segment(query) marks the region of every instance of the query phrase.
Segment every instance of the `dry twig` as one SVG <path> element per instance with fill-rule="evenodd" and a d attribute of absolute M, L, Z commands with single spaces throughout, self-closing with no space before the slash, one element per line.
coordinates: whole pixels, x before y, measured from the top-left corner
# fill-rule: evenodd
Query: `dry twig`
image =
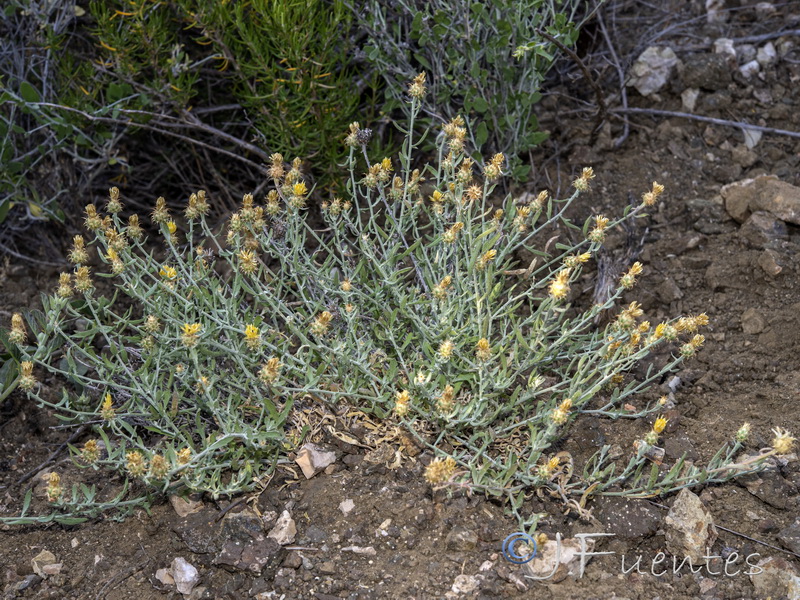
<path fill-rule="evenodd" d="M 659 116 L 687 118 L 688 119 L 719 125 L 737 127 L 746 130 L 753 130 L 796 138 L 800 138 L 800 132 L 793 131 L 769 127 L 751 124 L 745 122 L 714 118 L 695 114 L 657 109 L 639 108 L 618 108 L 608 111 L 613 114 L 647 114 Z"/>

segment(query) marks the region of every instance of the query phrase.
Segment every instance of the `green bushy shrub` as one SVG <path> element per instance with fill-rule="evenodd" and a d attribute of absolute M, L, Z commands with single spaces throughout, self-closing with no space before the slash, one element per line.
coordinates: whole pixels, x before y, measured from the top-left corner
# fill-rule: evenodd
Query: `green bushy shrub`
<path fill-rule="evenodd" d="M 231 103 L 238 103 L 236 120 L 249 123 L 240 129 L 242 139 L 252 139 L 267 152 L 290 152 L 328 167 L 343 157 L 338 138 L 355 112 L 360 97 L 352 89 L 353 72 L 348 66 L 350 13 L 343 3 L 318 0 L 258 0 L 250 2 L 204 2 L 196 0 L 172 0 L 155 4 L 144 0 L 132 2 L 93 2 L 90 11 L 94 19 L 93 37 L 102 47 L 101 55 L 108 67 L 104 78 L 109 90 L 121 87 L 119 96 L 131 96 L 132 107 L 149 108 L 148 101 L 163 109 L 172 105 L 174 113 L 191 123 L 191 112 L 203 107 L 235 113 Z M 102 81 L 94 89 L 104 92 Z"/>
<path fill-rule="evenodd" d="M 448 120 L 460 113 L 476 121 L 474 143 L 486 155 L 502 151 L 508 158 L 511 176 L 524 179 L 530 168 L 519 157 L 544 140 L 547 134 L 539 130 L 533 109 L 540 97 L 541 85 L 559 50 L 537 31 L 542 29 L 566 46 L 573 46 L 579 30 L 573 20 L 579 10 L 590 4 L 573 0 L 492 0 L 488 2 L 437 0 L 431 2 L 368 0 L 358 13 L 359 26 L 370 34 L 364 51 L 369 62 L 376 66 L 385 81 L 389 106 L 404 106 L 405 82 L 424 69 L 431 77 L 431 94 L 423 103 L 422 109 L 428 124 Z"/>
<path fill-rule="evenodd" d="M 13 0 L 4 10 L 2 28 L 10 32 L 0 45 L 0 74 L 4 89 L 0 101 L 0 224 L 13 205 L 13 228 L 25 220 L 70 216 L 76 212 L 71 199 L 95 196 L 97 180 L 112 181 L 145 197 L 174 193 L 176 188 L 208 181 L 216 191 L 262 182 L 265 163 L 272 152 L 289 152 L 319 164 L 321 182 L 328 184 L 345 154 L 338 140 L 356 112 L 361 96 L 352 86 L 355 76 L 349 64 L 351 13 L 341 1 L 310 0 L 233 2 L 204 2 L 197 0 L 91 1 L 85 10 L 72 3 L 37 0 Z"/>
<path fill-rule="evenodd" d="M 60 153 L 67 146 L 86 142 L 81 136 L 75 136 L 68 122 L 54 120 L 51 128 L 35 106 L 39 103 L 55 101 L 58 89 L 51 77 L 59 58 L 58 48 L 68 33 L 75 12 L 64 3 L 30 3 L 29 12 L 22 14 L 24 4 L 13 0 L 4 6 L 0 18 L 0 252 L 18 256 L 24 253 L 17 241 L 38 221 L 49 219 L 64 221 L 63 201 L 70 191 L 70 166 Z"/>

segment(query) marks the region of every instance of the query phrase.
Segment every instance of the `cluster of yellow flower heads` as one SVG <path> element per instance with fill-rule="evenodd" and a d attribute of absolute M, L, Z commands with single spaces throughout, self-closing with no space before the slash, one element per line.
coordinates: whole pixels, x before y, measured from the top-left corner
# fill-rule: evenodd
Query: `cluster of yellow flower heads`
<path fill-rule="evenodd" d="M 148 462 L 143 453 L 138 450 L 132 450 L 125 453 L 125 470 L 132 477 L 147 477 L 157 480 L 164 480 L 169 476 L 172 469 L 168 460 L 162 454 L 154 453 Z M 63 495 L 60 475 L 54 471 L 47 475 L 47 483 L 46 494 L 48 501 L 54 503 L 59 501 Z M 94 464 L 101 458 L 101 449 L 97 440 L 93 439 L 86 442 L 80 452 L 80 456 L 87 464 Z M 188 447 L 180 450 L 176 455 L 176 466 L 181 467 L 188 464 L 192 457 L 192 451 Z"/>
<path fill-rule="evenodd" d="M 393 168 L 391 159 L 386 157 L 379 163 L 373 164 L 368 170 L 361 182 L 366 187 L 371 189 L 376 187 L 379 184 L 385 184 L 389 182 Z"/>
<path fill-rule="evenodd" d="M 150 457 L 149 464 L 147 459 L 141 451 L 137 450 L 131 450 L 126 453 L 125 458 L 126 459 L 125 468 L 129 475 L 136 478 L 145 477 L 160 481 L 168 478 L 172 469 L 168 460 L 161 454 L 155 453 Z M 191 461 L 192 453 L 191 449 L 187 447 L 180 450 L 176 455 L 176 467 L 181 467 L 188 464 Z"/>

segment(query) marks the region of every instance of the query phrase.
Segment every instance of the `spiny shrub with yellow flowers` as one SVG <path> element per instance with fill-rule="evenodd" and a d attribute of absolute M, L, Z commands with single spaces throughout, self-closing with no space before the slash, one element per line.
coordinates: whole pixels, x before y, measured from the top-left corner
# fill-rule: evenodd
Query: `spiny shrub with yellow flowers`
<path fill-rule="evenodd" d="M 414 124 L 427 89 L 423 73 L 408 88 L 411 118 L 400 157 L 372 163 L 366 153 L 371 131 L 353 123 L 344 141 L 349 149 L 347 195 L 321 204 L 325 227 L 314 230 L 305 217 L 309 192 L 299 169 L 275 154 L 268 172 L 273 185 L 262 204 L 248 193 L 228 224 L 226 241 L 218 245 L 205 217 L 210 205 L 203 191 L 192 194 L 183 215 L 171 215 L 161 198 L 149 218 L 160 227 L 164 252 L 147 251 L 138 215 L 126 216 L 117 189 L 112 189 L 103 215 L 93 204 L 86 207 L 87 236 L 77 236 L 69 257 L 76 270 L 62 274 L 55 294 L 44 298 L 44 310 L 31 340 L 21 317 L 14 317 L 8 343 L 17 344 L 22 360 L 17 385 L 65 419 L 89 424 L 94 434 L 74 453 L 77 464 L 111 467 L 133 484 L 166 491 L 184 488 L 219 495 L 249 490 L 282 459 L 284 427 L 295 401 L 306 394 L 395 420 L 435 456 L 424 474 L 432 485 L 461 486 L 510 499 L 510 507 L 526 527 L 534 527 L 538 515 L 523 517 L 524 494 L 534 488 L 548 488 L 566 498 L 601 493 L 654 495 L 703 481 L 720 481 L 757 468 L 769 452 L 742 461 L 739 456 L 749 425 L 703 469 L 680 461 L 672 469 L 661 468 L 657 443 L 667 424 L 662 416 L 640 440 L 619 473 L 605 446 L 576 477 L 551 448 L 579 415 L 643 417 L 665 409 L 658 400 L 636 412 L 626 407 L 630 398 L 695 354 L 703 344 L 704 313 L 651 325 L 636 302 L 623 307 L 602 331 L 594 325 L 597 314 L 612 309 L 643 271 L 638 262 L 623 275 L 608 300 L 580 311 L 569 305 L 570 291 L 615 224 L 643 215 L 665 190 L 658 182 L 618 220 L 596 214 L 579 228 L 565 218 L 565 212 L 591 185 L 593 170 L 584 168 L 567 199 L 552 198 L 544 191 L 527 204 L 508 196 L 498 209 L 489 202 L 496 184 L 504 174 L 505 158 L 497 153 L 480 173 L 467 153 L 465 123 L 458 117 L 443 126 L 436 164 L 413 168 L 417 145 Z M 622 379 L 657 349 L 669 349 L 673 358 L 662 368 Z M 39 382 L 47 371 L 61 376 L 67 384 L 59 401 L 42 397 Z M 543 249 L 556 224 L 579 232 L 580 241 Z M 97 296 L 95 277 L 108 277 L 118 291 L 113 298 Z M 57 478 L 49 498 L 68 507 L 87 498 L 67 499 Z M 780 430 L 774 453 L 790 449 L 794 438 Z M 105 267 L 93 274 L 89 268 L 90 252 L 97 252 Z M 518 251 L 531 251 L 537 259 L 529 266 L 518 264 Z"/>

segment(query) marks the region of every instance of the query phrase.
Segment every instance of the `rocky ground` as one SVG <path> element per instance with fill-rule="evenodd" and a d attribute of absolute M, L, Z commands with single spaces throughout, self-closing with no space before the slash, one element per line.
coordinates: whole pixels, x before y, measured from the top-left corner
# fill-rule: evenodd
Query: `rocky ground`
<path fill-rule="evenodd" d="M 394 441 L 375 442 L 357 427 L 346 429 L 337 420 L 339 435 L 323 432 L 317 440 L 333 462 L 307 480 L 300 468 L 282 469 L 250 502 L 167 499 L 121 522 L 102 520 L 70 527 L 5 528 L 0 535 L 0 588 L 6 598 L 283 598 L 288 599 L 383 598 L 705 598 L 800 598 L 800 464 L 795 453 L 770 462 L 764 473 L 649 500 L 592 498 L 581 516 L 555 498 L 531 496 L 527 510 L 550 514 L 539 526 L 553 541 L 560 535 L 565 556 L 575 549 L 576 534 L 612 533 L 592 546 L 597 553 L 580 577 L 578 561 L 540 582 L 525 576 L 548 571 L 541 559 L 523 568 L 504 560 L 500 544 L 517 527 L 499 505 L 478 495 L 433 491 L 421 475 L 431 456 L 397 456 Z M 674 391 L 674 405 L 663 441 L 665 469 L 681 456 L 703 464 L 745 421 L 753 424 L 747 454 L 770 445 L 772 427 L 783 427 L 800 435 L 798 397 L 800 382 L 800 171 L 800 139 L 784 132 L 800 131 L 800 7 L 797 3 L 697 2 L 664 2 L 656 5 L 620 2 L 586 33 L 594 36 L 585 59 L 607 99 L 606 125 L 593 137 L 596 107 L 591 85 L 567 71 L 541 104 L 541 126 L 552 131 L 551 140 L 534 157 L 539 187 L 564 188 L 582 166 L 592 165 L 597 175 L 582 214 L 617 214 L 656 179 L 667 187 L 661 203 L 642 227 L 645 274 L 627 301 L 639 300 L 650 320 L 706 312 L 711 319 L 704 350 L 656 394 Z M 50 428 L 58 422 L 14 393 L 0 408 L 0 511 L 16 514 L 28 484 L 41 507 L 41 483 L 17 481 L 48 457 L 70 434 Z M 604 443 L 627 450 L 649 425 L 583 416 L 557 450 L 570 453 L 578 469 Z M 30 306 L 40 291 L 53 288 L 54 274 L 7 262 L 0 274 L 0 318 L 7 323 L 11 311 Z M 672 557 L 699 555 L 699 569 L 673 568 Z M 617 79 L 617 63 L 632 83 L 622 101 Z M 118 484 L 80 471 L 74 477 L 111 488 Z M 578 302 L 590 298 L 594 283 L 589 276 Z"/>

